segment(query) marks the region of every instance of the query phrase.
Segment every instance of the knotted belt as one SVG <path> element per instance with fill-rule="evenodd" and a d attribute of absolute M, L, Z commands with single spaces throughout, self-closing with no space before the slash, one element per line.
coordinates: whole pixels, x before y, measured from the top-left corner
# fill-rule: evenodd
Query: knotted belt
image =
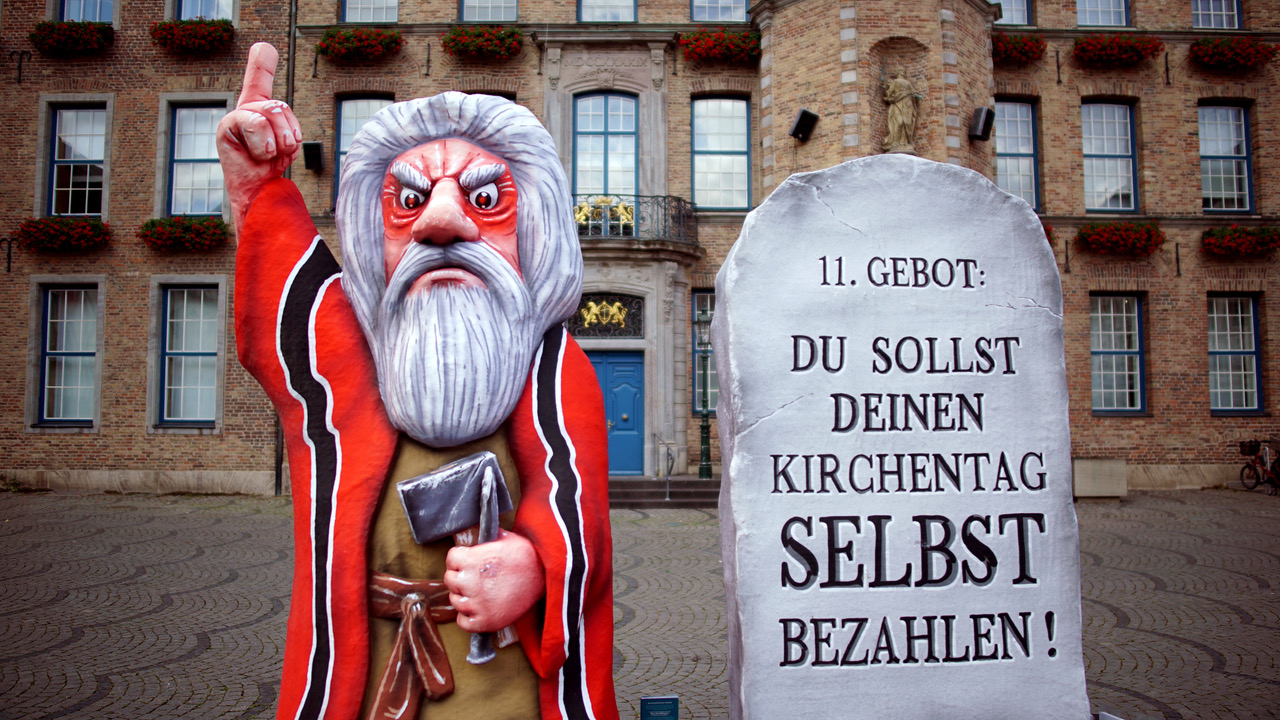
<path fill-rule="evenodd" d="M 369 715 L 370 720 L 399 720 L 417 717 L 423 695 L 432 700 L 442 699 L 452 694 L 454 687 L 452 672 L 436 623 L 453 622 L 457 613 L 449 603 L 448 591 L 442 581 L 412 581 L 374 572 L 369 583 L 370 612 L 373 617 L 400 620 L 398 630 Z"/>

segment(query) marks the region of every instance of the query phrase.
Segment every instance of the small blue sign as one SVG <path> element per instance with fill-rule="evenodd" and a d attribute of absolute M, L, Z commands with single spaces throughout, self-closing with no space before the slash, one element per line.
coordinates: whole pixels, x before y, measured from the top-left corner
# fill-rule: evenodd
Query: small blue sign
<path fill-rule="evenodd" d="M 679 720 L 679 703 L 678 696 L 642 697 L 640 705 L 640 720 Z"/>

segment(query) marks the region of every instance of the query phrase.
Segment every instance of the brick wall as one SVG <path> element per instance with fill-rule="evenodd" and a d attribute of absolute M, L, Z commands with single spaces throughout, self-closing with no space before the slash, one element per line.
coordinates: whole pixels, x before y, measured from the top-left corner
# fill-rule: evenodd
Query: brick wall
<path fill-rule="evenodd" d="M 108 215 L 113 237 L 108 249 L 64 256 L 40 255 L 15 246 L 11 271 L 0 276 L 0 338 L 0 366 L 0 471 L 31 471 L 92 470 L 142 473 L 118 488 L 145 487 L 148 472 L 200 473 L 207 471 L 250 473 L 258 484 L 248 489 L 269 492 L 275 452 L 275 418 L 258 387 L 237 364 L 232 326 L 234 243 L 200 255 L 162 255 L 151 250 L 133 235 L 144 221 L 157 215 L 157 165 L 166 166 L 168 150 L 158 142 L 163 97 L 224 100 L 239 88 L 245 54 L 253 41 L 268 40 L 285 47 L 288 21 L 287 4 L 241 2 L 234 48 L 222 55 L 193 58 L 175 57 L 152 44 L 148 32 L 152 22 L 165 19 L 165 4 L 157 0 L 124 3 L 119 12 L 114 48 L 92 59 L 47 59 L 36 53 L 23 64 L 21 85 L 13 65 L 6 66 L 0 122 L 11 130 L 4 134 L 5 173 L 0 173 L 0 235 L 9 236 L 21 221 L 46 211 L 33 205 L 48 176 L 38 176 L 37 156 L 48 153 L 37 144 L 49 141 L 51 118 L 40 128 L 42 97 L 71 103 L 83 97 L 110 103 L 113 123 L 108 132 Z M 148 370 L 148 343 L 155 324 L 151 307 L 152 277 L 161 275 L 226 276 L 227 317 L 220 432 L 189 434 L 158 434 L 148 430 L 148 385 L 159 382 Z M 53 433 L 27 428 L 30 382 L 27 376 L 29 327 L 39 328 L 41 308 L 29 304 L 33 276 L 102 276 L 99 300 L 104 310 L 100 423 L 92 432 Z M 6 49 L 33 49 L 26 37 L 38 21 L 47 19 L 44 0 L 27 0 L 6 4 L 0 42 Z"/>
<path fill-rule="evenodd" d="M 971 113 L 1000 97 L 1035 103 L 1042 214 L 1054 228 L 1066 303 L 1067 354 L 1074 456 L 1120 458 L 1143 465 L 1233 463 L 1236 438 L 1277 433 L 1272 417 L 1214 417 L 1208 410 L 1205 297 L 1210 293 L 1239 292 L 1259 298 L 1264 384 L 1280 377 L 1273 273 L 1268 262 L 1205 261 L 1198 251 L 1203 229 L 1232 222 L 1275 225 L 1280 217 L 1280 119 L 1276 118 L 1280 63 L 1243 77 L 1209 74 L 1186 61 L 1193 32 L 1188 2 L 1131 0 L 1132 30 L 1162 38 L 1168 52 L 1131 70 L 1099 71 L 1079 67 L 1070 59 L 1073 40 L 1100 29 L 1080 29 L 1072 0 L 1032 3 L 1033 26 L 994 29 L 1037 34 L 1049 43 L 1044 59 L 1025 68 L 992 67 L 988 56 L 993 11 L 978 0 L 911 2 L 836 0 L 773 0 L 756 4 L 751 24 L 763 34 L 759 67 L 685 62 L 672 39 L 674 33 L 720 23 L 691 23 L 686 0 L 641 3 L 637 23 L 579 25 L 574 2 L 521 1 L 518 15 L 527 39 L 521 55 L 503 64 L 458 60 L 441 52 L 440 37 L 458 17 L 456 0 L 402 3 L 396 28 L 405 33 L 404 51 L 382 64 L 343 67 L 313 53 L 324 28 L 339 22 L 340 1 L 299 0 L 293 99 L 306 139 L 324 143 L 325 171 L 292 171 L 330 247 L 337 246 L 331 218 L 338 101 L 371 94 L 401 100 L 452 89 L 506 93 L 547 121 L 547 36 L 566 49 L 644 51 L 664 43 L 659 88 L 666 107 L 665 147 L 640 150 L 665 157 L 667 194 L 691 197 L 690 102 L 697 97 L 732 96 L 750 100 L 752 203 L 758 204 L 789 175 L 880 152 L 886 126 L 881 74 L 903 70 L 922 96 L 915 139 L 918 154 L 993 175 L 995 143 L 968 140 Z M 108 250 L 66 257 L 36 255 L 15 248 L 12 272 L 0 276 L 0 360 L 8 370 L 0 378 L 0 471 L 46 469 L 271 471 L 274 466 L 274 419 L 258 387 L 236 364 L 231 326 L 232 247 L 197 256 L 165 256 L 148 250 L 132 235 L 156 210 L 162 97 L 231 97 L 239 88 L 243 59 L 252 41 L 268 40 L 287 51 L 288 3 L 241 2 L 233 51 L 199 59 L 175 58 L 152 46 L 146 30 L 166 12 L 160 0 L 123 5 L 114 50 L 90 60 L 49 60 L 36 55 L 24 63 L 21 85 L 10 63 L 0 117 L 13 130 L 2 141 L 9 160 L 0 179 L 0 231 L 6 235 L 32 213 L 38 189 L 41 97 L 87 96 L 111 98 L 109 217 L 115 237 Z M 176 273 L 227 276 L 227 352 L 221 432 L 199 436 L 148 433 L 147 398 L 151 277 Z M 27 367 L 32 277 L 101 275 L 105 312 L 101 422 L 95 432 L 71 435 L 29 432 Z M 1147 413 L 1139 417 L 1095 416 L 1091 409 L 1088 310 L 1090 292 L 1131 292 L 1144 298 Z M 1084 211 L 1080 105 L 1089 99 L 1131 104 L 1137 140 L 1139 212 L 1121 217 Z M 1255 212 L 1233 217 L 1207 217 L 1200 208 L 1197 108 L 1204 101 L 1248 106 Z M 1089 221 L 1115 219 L 1158 222 L 1169 238 L 1163 250 L 1147 260 L 1120 260 L 1083 254 L 1071 244 L 1076 228 Z M 698 224 L 705 257 L 687 269 L 690 289 L 707 289 L 740 229 L 744 212 L 705 213 Z M 44 2 L 21 0 L 6 6 L 0 39 L 7 48 L 29 48 L 25 35 L 47 13 Z M 1244 32 L 1280 41 L 1280 5 L 1245 1 Z M 800 107 L 820 116 L 811 140 L 802 144 L 786 134 Z M 698 417 L 683 411 L 691 466 L 697 467 Z M 671 370 L 688 386 L 689 362 L 679 357 Z M 283 98 L 286 69 L 280 69 L 275 92 Z M 676 334 L 689 335 L 686 311 Z M 1280 394 L 1267 391 L 1268 410 Z"/>

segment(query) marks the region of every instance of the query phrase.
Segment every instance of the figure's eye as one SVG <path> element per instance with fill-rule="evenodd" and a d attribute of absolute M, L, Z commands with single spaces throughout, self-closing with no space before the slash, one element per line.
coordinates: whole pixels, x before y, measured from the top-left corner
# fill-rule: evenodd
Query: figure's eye
<path fill-rule="evenodd" d="M 470 202 L 477 208 L 484 210 L 492 209 L 495 205 L 498 197 L 498 191 L 495 183 L 490 183 L 471 191 L 469 195 Z"/>
<path fill-rule="evenodd" d="M 399 199 L 401 206 L 407 209 L 412 210 L 418 208 L 424 203 L 425 199 L 424 194 L 405 186 L 400 192 Z"/>

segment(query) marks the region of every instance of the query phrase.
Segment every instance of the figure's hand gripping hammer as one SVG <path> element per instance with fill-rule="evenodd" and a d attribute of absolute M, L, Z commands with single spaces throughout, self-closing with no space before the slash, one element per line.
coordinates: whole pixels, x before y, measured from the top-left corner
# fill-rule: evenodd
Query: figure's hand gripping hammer
<path fill-rule="evenodd" d="M 453 534 L 457 545 L 472 545 L 496 540 L 499 530 L 499 514 L 513 510 L 513 504 L 496 457 L 492 452 L 484 451 L 447 464 L 431 472 L 397 483 L 397 489 L 415 541 L 425 545 Z M 473 664 L 483 664 L 495 658 L 493 633 L 476 633 L 471 636 L 471 650 L 466 659 Z M 509 628 L 501 631 L 506 636 L 500 643 L 503 647 L 515 639 Z M 477 533 L 469 532 L 475 526 Z"/>

